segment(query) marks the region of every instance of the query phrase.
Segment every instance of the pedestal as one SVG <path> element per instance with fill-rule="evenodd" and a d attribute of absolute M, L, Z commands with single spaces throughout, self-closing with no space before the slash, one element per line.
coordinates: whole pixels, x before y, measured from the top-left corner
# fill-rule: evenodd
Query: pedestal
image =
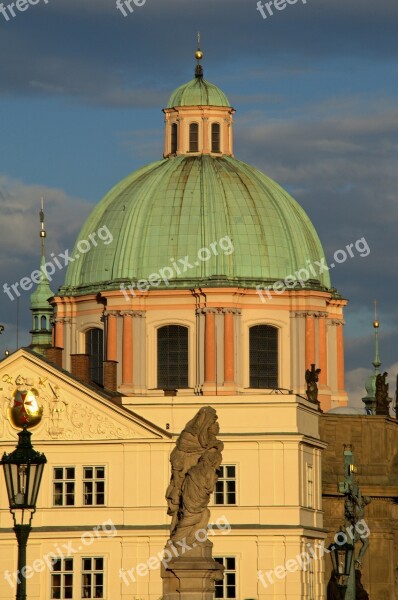
<path fill-rule="evenodd" d="M 166 567 L 162 562 L 161 572 L 161 576 L 163 580 L 163 593 L 162 600 L 214 600 L 214 595 L 215 581 L 219 581 L 223 579 L 223 573 L 224 567 L 215 561 L 212 557 L 212 550 L 213 544 L 208 541 L 204 543 L 197 543 L 197 546 L 181 555 L 174 557 L 168 562 Z"/>

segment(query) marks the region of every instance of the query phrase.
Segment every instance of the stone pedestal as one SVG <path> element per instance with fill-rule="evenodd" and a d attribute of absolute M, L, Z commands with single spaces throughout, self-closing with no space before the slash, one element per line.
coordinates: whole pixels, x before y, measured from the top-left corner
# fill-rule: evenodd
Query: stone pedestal
<path fill-rule="evenodd" d="M 224 567 L 212 559 L 212 550 L 213 544 L 209 541 L 203 543 L 199 543 L 190 550 L 178 556 L 174 557 L 168 562 L 166 567 L 162 562 L 161 572 L 161 576 L 163 580 L 163 593 L 162 600 L 214 600 L 214 593 L 215 581 L 222 580 Z"/>

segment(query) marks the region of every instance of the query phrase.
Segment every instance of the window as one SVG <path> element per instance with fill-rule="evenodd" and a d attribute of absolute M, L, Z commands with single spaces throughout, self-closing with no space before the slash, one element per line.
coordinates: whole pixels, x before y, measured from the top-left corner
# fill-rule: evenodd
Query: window
<path fill-rule="evenodd" d="M 41 330 L 45 330 L 47 329 L 47 325 L 46 318 L 45 316 L 41 316 Z"/>
<path fill-rule="evenodd" d="M 250 328 L 249 336 L 250 358 L 250 388 L 278 388 L 278 329 L 268 325 L 259 325 Z"/>
<path fill-rule="evenodd" d="M 51 582 L 51 599 L 73 599 L 73 558 L 54 559 L 52 563 Z"/>
<path fill-rule="evenodd" d="M 53 471 L 53 506 L 73 506 L 75 503 L 75 467 L 55 467 Z"/>
<path fill-rule="evenodd" d="M 220 124 L 218 123 L 213 123 L 211 129 L 211 138 L 212 152 L 215 153 L 219 153 L 220 151 Z"/>
<path fill-rule="evenodd" d="M 171 153 L 174 154 L 177 152 L 178 142 L 178 126 L 175 122 L 171 126 Z"/>
<path fill-rule="evenodd" d="M 199 125 L 196 123 L 191 123 L 189 129 L 189 151 L 192 152 L 198 152 L 199 150 Z"/>
<path fill-rule="evenodd" d="M 83 467 L 83 505 L 95 505 L 97 506 L 105 504 L 105 468 L 96 466 L 92 467 Z"/>
<path fill-rule="evenodd" d="M 91 381 L 100 385 L 103 385 L 103 362 L 104 358 L 103 331 L 97 328 L 93 328 L 86 332 L 86 352 L 90 357 L 89 372 Z"/>
<path fill-rule="evenodd" d="M 92 558 L 82 558 L 82 593 L 81 597 L 91 599 L 100 598 L 104 598 L 104 559 L 101 557 L 94 557 Z"/>
<path fill-rule="evenodd" d="M 217 472 L 218 478 L 214 494 L 214 504 L 219 505 L 230 505 L 236 504 L 236 469 L 235 465 L 221 465 Z"/>
<path fill-rule="evenodd" d="M 235 557 L 214 557 L 214 560 L 224 566 L 224 576 L 222 581 L 215 581 L 215 592 L 214 597 L 217 599 L 221 599 L 225 600 L 230 599 L 235 599 L 237 596 L 236 571 L 236 564 Z"/>
<path fill-rule="evenodd" d="M 158 359 L 157 374 L 157 387 L 161 389 L 175 389 L 188 387 L 188 328 L 176 325 L 170 325 L 158 329 L 157 338 L 157 355 Z"/>
<path fill-rule="evenodd" d="M 312 465 L 307 465 L 307 507 L 312 508 L 313 508 L 313 469 Z"/>

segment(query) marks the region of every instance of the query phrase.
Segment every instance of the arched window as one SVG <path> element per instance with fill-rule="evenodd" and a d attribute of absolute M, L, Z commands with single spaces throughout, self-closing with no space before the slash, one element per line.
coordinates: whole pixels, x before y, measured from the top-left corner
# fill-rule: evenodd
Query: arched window
<path fill-rule="evenodd" d="M 250 388 L 278 388 L 278 329 L 269 325 L 258 325 L 250 328 L 249 333 L 250 377 Z"/>
<path fill-rule="evenodd" d="M 41 329 L 42 331 L 47 329 L 47 321 L 45 316 L 41 316 Z"/>
<path fill-rule="evenodd" d="M 213 123 L 211 129 L 211 140 L 212 152 L 215 153 L 219 153 L 220 151 L 220 124 L 218 123 Z"/>
<path fill-rule="evenodd" d="M 198 152 L 199 150 L 199 125 L 196 123 L 191 123 L 189 129 L 189 151 L 192 152 Z"/>
<path fill-rule="evenodd" d="M 103 364 L 104 358 L 103 335 L 103 330 L 96 328 L 94 328 L 87 331 L 85 335 L 86 343 L 86 354 L 89 354 L 90 358 L 89 368 L 90 380 L 100 385 L 103 385 Z"/>
<path fill-rule="evenodd" d="M 177 152 L 178 142 L 178 126 L 175 122 L 171 126 L 171 153 L 174 154 Z"/>
<path fill-rule="evenodd" d="M 38 316 L 34 316 L 34 329 L 37 330 L 38 330 L 39 326 L 39 320 Z"/>
<path fill-rule="evenodd" d="M 157 336 L 157 387 L 161 389 L 175 389 L 188 387 L 188 328 L 177 325 L 168 325 L 158 329 Z"/>

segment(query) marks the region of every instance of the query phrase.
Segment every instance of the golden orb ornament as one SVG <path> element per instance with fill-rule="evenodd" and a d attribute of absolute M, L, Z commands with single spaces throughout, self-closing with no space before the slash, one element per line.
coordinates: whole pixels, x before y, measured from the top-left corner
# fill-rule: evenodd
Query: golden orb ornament
<path fill-rule="evenodd" d="M 39 407 L 39 393 L 35 388 L 31 388 L 28 390 L 22 390 L 16 389 L 13 393 L 13 405 L 9 410 L 8 416 L 12 424 L 17 428 L 29 428 L 35 426 L 41 422 L 43 411 L 43 407 Z"/>
<path fill-rule="evenodd" d="M 204 55 L 202 51 L 201 50 L 197 50 L 195 53 L 195 58 L 198 60 L 202 60 L 202 59 Z"/>
<path fill-rule="evenodd" d="M 375 329 L 379 328 L 380 325 L 378 320 L 376 320 L 373 322 L 373 326 Z"/>

